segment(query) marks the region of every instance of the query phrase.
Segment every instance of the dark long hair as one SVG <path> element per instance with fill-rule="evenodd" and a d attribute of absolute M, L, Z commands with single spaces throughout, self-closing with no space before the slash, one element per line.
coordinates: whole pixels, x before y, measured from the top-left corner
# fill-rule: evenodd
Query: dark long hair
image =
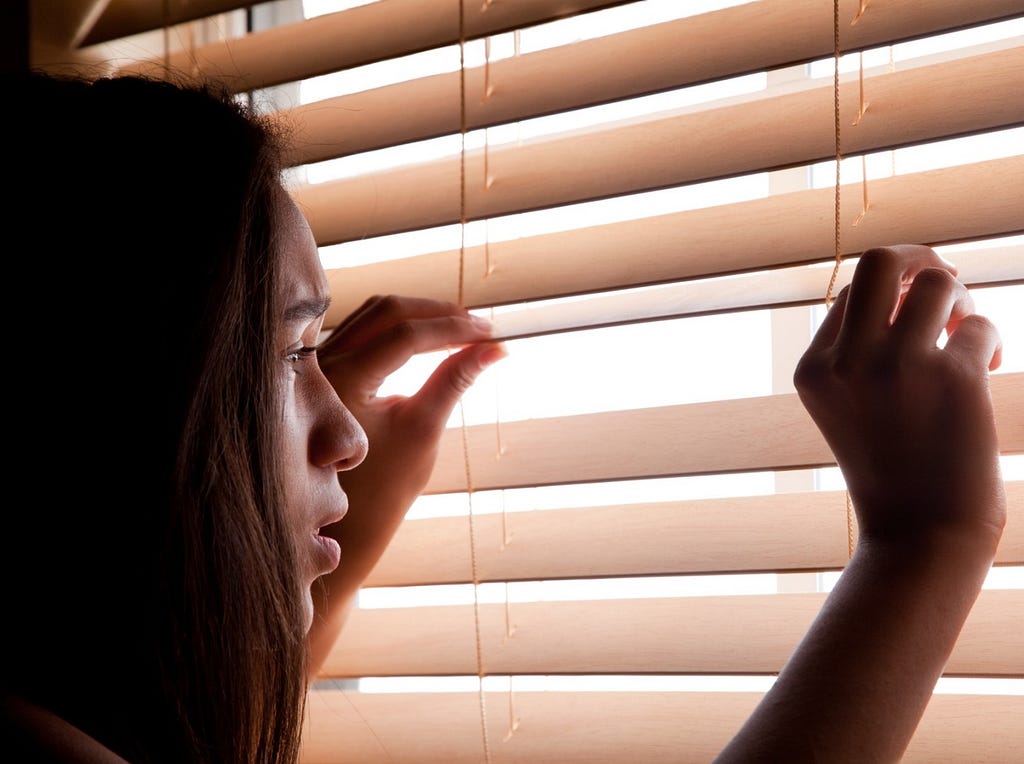
<path fill-rule="evenodd" d="M 280 310 L 281 253 L 276 241 L 275 194 L 280 186 L 280 139 L 242 104 L 210 88 L 131 77 L 82 81 L 33 75 L 3 82 L 15 177 L 7 184 L 16 201 L 6 209 L 8 235 L 25 243 L 6 247 L 8 298 L 4 304 L 9 353 L 11 474 L 28 496 L 7 514 L 6 540 L 28 554 L 5 556 L 2 581 L 10 643 L 2 658 L 4 691 L 17 693 L 63 716 L 133 762 L 277 762 L 297 760 L 305 684 L 304 628 L 295 550 L 285 522 L 273 337 Z"/>

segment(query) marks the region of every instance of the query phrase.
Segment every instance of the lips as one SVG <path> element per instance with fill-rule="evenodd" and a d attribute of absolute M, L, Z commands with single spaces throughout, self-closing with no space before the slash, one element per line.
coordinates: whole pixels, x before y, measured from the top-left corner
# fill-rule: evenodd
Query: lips
<path fill-rule="evenodd" d="M 340 545 L 335 539 L 321 534 L 319 530 L 313 534 L 314 553 L 313 558 L 320 576 L 335 570 L 340 563 L 341 555 Z"/>
<path fill-rule="evenodd" d="M 312 559 L 318 576 L 333 572 L 340 564 L 341 552 L 339 543 L 333 538 L 324 534 L 323 530 L 327 527 L 342 520 L 347 513 L 348 509 L 347 497 L 342 492 L 340 500 L 334 506 L 319 517 L 316 527 L 312 531 Z"/>

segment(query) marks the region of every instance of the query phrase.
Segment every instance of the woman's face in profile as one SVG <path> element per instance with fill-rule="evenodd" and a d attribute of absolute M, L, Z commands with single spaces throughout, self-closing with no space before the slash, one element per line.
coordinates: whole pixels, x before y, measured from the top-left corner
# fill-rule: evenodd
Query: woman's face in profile
<path fill-rule="evenodd" d="M 284 257 L 285 312 L 279 325 L 276 344 L 281 365 L 282 398 L 284 409 L 284 481 L 289 519 L 295 538 L 302 568 L 307 631 L 312 623 L 313 607 L 310 587 L 317 578 L 334 570 L 340 563 L 340 547 L 335 540 L 320 534 L 320 529 L 340 520 L 348 510 L 347 498 L 339 483 L 337 473 L 357 466 L 367 454 L 367 440 L 364 431 L 342 402 L 320 368 L 315 352 L 329 300 L 328 286 L 315 242 L 307 222 L 283 188 L 279 196 L 279 216 Z"/>

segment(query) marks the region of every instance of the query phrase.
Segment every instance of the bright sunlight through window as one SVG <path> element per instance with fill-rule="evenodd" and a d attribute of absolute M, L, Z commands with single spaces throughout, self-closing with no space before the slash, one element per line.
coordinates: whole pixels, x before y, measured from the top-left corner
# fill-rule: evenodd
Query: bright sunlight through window
<path fill-rule="evenodd" d="M 824 314 L 824 305 L 683 318 L 569 332 L 509 341 L 510 356 L 472 388 L 449 425 L 458 426 L 786 393 L 794 349 L 803 348 Z M 464 228 L 454 225 L 322 247 L 323 266 L 333 269 L 582 227 L 602 222 L 642 219 L 673 212 L 761 198 L 773 193 L 776 179 L 770 172 L 471 222 Z M 420 142 L 306 166 L 307 181 L 316 183 L 417 163 L 470 150 L 532 140 L 609 123 L 762 96 L 774 86 L 771 74 L 762 72 L 727 80 Z M 528 602 L 563 599 L 706 596 L 712 594 L 773 594 L 791 585 L 826 592 L 839 576 L 835 574 L 775 574 L 661 577 L 481 584 L 476 594 L 481 602 Z M 519 513 L 624 502 L 766 494 L 779 490 L 773 473 L 749 473 L 479 492 L 473 495 L 473 513 Z M 484 66 L 487 62 L 741 3 L 654 0 L 599 11 L 466 45 L 466 66 Z M 1024 130 L 1019 128 L 846 159 L 839 170 L 844 183 L 858 184 L 907 173 L 1020 154 L 1024 148 Z M 423 76 L 459 70 L 459 50 L 456 46 L 308 80 L 301 85 L 303 103 Z M 841 57 L 841 70 L 912 67 L 919 59 L 981 45 L 996 45 L 1024 33 L 1024 21 L 1016 20 Z M 766 690 L 771 677 L 515 677 L 516 689 Z M 1024 371 L 1024 286 L 975 289 L 977 308 L 999 326 L 1005 345 L 1001 373 Z M 365 590 L 359 605 L 363 608 L 472 603 L 475 595 L 470 585 Z M 360 679 L 360 689 L 367 692 L 477 690 L 478 677 L 452 677 L 437 679 Z M 975 680 L 941 679 L 937 691 L 1024 694 L 1024 680 Z M 468 511 L 465 495 L 422 496 L 409 514 L 414 518 L 463 515 Z M 439 353 L 416 359 L 392 378 L 381 394 L 412 392 L 436 365 Z M 838 468 L 797 474 L 809 490 L 844 489 Z M 835 161 L 824 161 L 806 170 L 804 188 L 834 187 Z M 1024 589 L 1024 569 L 994 568 L 985 587 Z M 307 18 L 366 3 L 305 0 Z M 834 60 L 826 59 L 800 68 L 807 82 L 833 77 Z M 1020 244 L 1023 236 L 940 249 L 949 260 L 966 248 Z M 1006 479 L 1024 480 L 1024 455 L 1003 458 Z M 781 314 L 802 316 L 796 333 L 775 325 Z M 486 677 L 487 689 L 508 689 L 511 677 Z M 820 269 L 823 299 L 831 263 Z M 848 203 L 858 204 L 860 188 L 852 184 Z M 791 349 L 775 358 L 781 345 Z"/>

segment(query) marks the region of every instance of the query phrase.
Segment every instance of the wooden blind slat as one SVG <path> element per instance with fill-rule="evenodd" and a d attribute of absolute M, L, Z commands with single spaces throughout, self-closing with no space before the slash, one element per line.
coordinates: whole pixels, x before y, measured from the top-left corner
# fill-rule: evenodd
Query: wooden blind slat
<path fill-rule="evenodd" d="M 502 456 L 495 460 L 495 425 L 476 425 L 465 429 L 468 452 L 463 451 L 463 432 L 452 427 L 442 435 L 438 460 L 425 493 L 461 492 L 467 489 L 465 459 L 469 459 L 474 490 L 719 472 L 811 467 L 835 464 L 829 448 L 795 394 L 762 397 L 501 423 Z M 1024 372 L 992 374 L 991 385 L 1001 447 L 1005 453 L 1024 453 Z"/>
<path fill-rule="evenodd" d="M 90 46 L 191 21 L 248 7 L 253 4 L 245 0 L 162 0 L 158 2 L 139 2 L 135 0 L 101 0 L 95 4 L 101 6 L 102 12 L 96 15 L 89 28 L 82 35 L 81 46 Z"/>
<path fill-rule="evenodd" d="M 783 95 L 769 95 L 731 105 L 625 121 L 608 127 L 471 152 L 465 156 L 466 218 L 471 220 L 825 160 L 835 155 L 833 89 L 830 82 Z M 1024 123 L 1024 100 L 1016 96 L 1024 89 L 1024 45 L 980 55 L 865 78 L 873 110 L 854 128 L 846 129 L 843 140 L 847 155 Z M 292 192 L 306 215 L 319 245 L 459 222 L 461 216 L 460 193 L 463 161 L 456 157 L 318 184 L 296 187 Z M 851 123 L 861 104 L 855 76 L 841 89 L 844 119 Z"/>
<path fill-rule="evenodd" d="M 238 92 L 284 83 L 456 43 L 459 39 L 458 3 L 440 3 L 435 0 L 388 0 L 363 5 L 234 39 L 173 53 L 166 59 L 171 67 L 196 73 L 208 79 L 220 79 Z M 464 2 L 464 30 L 467 40 L 623 3 L 627 0 L 516 0 L 516 2 Z M 161 3 L 150 3 L 150 12 L 134 26 L 160 27 L 163 23 L 160 17 Z M 124 69 L 148 71 L 165 60 L 155 59 Z M 238 5 L 224 0 L 223 4 Z"/>
<path fill-rule="evenodd" d="M 620 764 L 625 761 L 641 764 L 664 764 L 665 760 L 709 761 L 737 730 L 761 697 L 758 693 L 515 692 L 514 697 L 489 691 L 486 695 L 488 733 L 491 741 L 501 741 L 499 762 L 531 764 Z M 411 694 L 372 694 L 327 689 L 310 692 L 302 758 L 303 764 L 480 764 L 484 759 L 481 736 L 480 698 L 476 692 Z M 509 739 L 509 700 L 514 700 L 518 729 Z"/>
<path fill-rule="evenodd" d="M 640 673 L 717 674 L 773 674 L 779 672 L 823 605 L 826 593 L 807 593 L 540 602 L 479 605 L 482 665 L 488 674 L 619 674 Z M 321 670 L 322 677 L 442 675 L 476 675 L 474 605 L 426 606 L 428 607 L 355 610 Z M 983 590 L 972 609 L 944 671 L 947 675 L 1024 676 L 1024 630 L 1019 628 L 1024 612 L 1024 590 Z"/>
<path fill-rule="evenodd" d="M 839 490 L 507 513 L 477 515 L 473 520 L 478 581 L 484 582 L 599 577 L 841 569 L 848 560 L 846 493 Z M 364 585 L 369 587 L 461 583 L 474 581 L 466 517 L 406 520 Z M 1006 482 L 1009 518 L 994 562 L 1000 565 L 1024 565 L 1024 481 Z"/>
<path fill-rule="evenodd" d="M 756 692 L 518 692 L 512 693 L 486 692 L 488 735 L 496 749 L 495 760 L 512 764 L 663 764 L 667 761 L 709 762 L 738 730 L 762 696 Z M 302 758 L 303 764 L 478 764 L 483 760 L 479 695 L 475 692 L 412 694 L 373 694 L 327 689 L 312 691 Z M 934 764 L 938 762 L 988 762 L 992 764 L 1014 764 L 1024 758 L 1024 696 L 935 694 L 902 760 L 903 764 Z M 512 711 L 518 724 L 511 736 L 509 715 Z"/>
<path fill-rule="evenodd" d="M 833 50 L 832 14 L 822 12 L 818 0 L 766 0 L 611 36 L 521 58 L 521 65 L 495 61 L 487 78 L 494 86 L 492 104 L 475 109 L 483 94 L 483 71 L 468 69 L 469 124 L 474 127 L 661 90 L 830 55 Z M 240 92 L 281 84 L 459 42 L 457 15 L 433 0 L 387 0 L 191 49 L 173 51 L 166 61 L 173 67 L 221 80 Z M 371 124 L 358 119 L 334 126 L 313 109 L 301 162 L 366 148 L 422 138 L 437 133 L 425 127 L 437 118 L 448 123 L 457 113 L 458 80 L 448 76 L 387 92 L 386 102 L 404 107 L 397 119 L 376 111 Z M 1021 15 L 1016 0 L 920 0 L 911 7 L 899 0 L 874 0 L 871 13 L 843 29 L 842 47 L 849 51 Z M 111 0 L 81 43 L 88 46 L 244 7 L 238 0 L 175 0 L 157 3 Z M 515 3 L 465 3 L 466 39 L 473 39 L 622 3 L 626 0 L 577 0 L 553 4 L 548 0 L 519 0 Z M 842 0 L 841 15 L 853 19 L 861 0 Z M 548 73 L 540 88 L 523 86 L 537 69 Z M 162 58 L 125 69 L 150 71 L 166 62 Z M 329 106 L 366 108 L 366 102 L 341 102 Z M 387 140 L 396 123 L 419 126 L 398 130 Z M 337 127 L 353 143 L 338 141 Z M 614 69 L 602 65 L 609 59 L 618 62 Z M 715 38 L 713 49 L 704 42 Z"/>
<path fill-rule="evenodd" d="M 834 259 L 834 188 L 798 191 L 754 200 L 466 247 L 463 262 L 463 305 L 482 307 L 803 263 Z M 1024 231 L 1019 199 L 1024 198 L 1024 155 L 869 181 L 870 213 L 853 225 L 862 211 L 859 184 L 846 186 L 849 203 L 842 206 L 843 254 L 856 255 L 871 247 L 904 240 L 935 244 Z M 333 302 L 324 324 L 331 328 L 373 294 L 396 293 L 458 302 L 460 250 L 450 250 L 360 266 L 328 270 Z M 963 194 L 963 188 L 986 188 L 986 194 Z"/>
<path fill-rule="evenodd" d="M 832 13 L 822 11 L 820 0 L 786 0 L 746 4 L 497 61 L 465 70 L 466 123 L 469 130 L 660 91 L 833 55 Z M 281 116 L 297 129 L 291 162 L 301 164 L 456 132 L 460 129 L 460 75 L 455 71 L 319 101 L 284 112 Z M 926 0 L 909 5 L 898 0 L 873 1 L 871 12 L 842 30 L 842 49 L 848 51 L 1019 14 L 1022 8 L 1012 0 L 965 3 L 954 0 Z M 840 9 L 852 18 L 860 2 L 849 1 Z"/>
<path fill-rule="evenodd" d="M 495 316 L 495 337 L 507 339 L 640 322 L 646 320 L 703 315 L 754 308 L 774 308 L 821 303 L 822 271 L 818 267 L 755 272 L 724 280 L 717 279 L 687 282 L 639 292 L 606 295 L 536 308 L 529 307 Z M 1024 283 L 1024 246 L 987 249 L 958 253 L 958 276 L 968 287 Z M 836 293 L 851 281 L 854 268 L 854 262 L 844 261 L 837 272 L 834 289 Z"/>
<path fill-rule="evenodd" d="M 821 188 L 729 204 L 466 247 L 464 255 L 463 303 L 470 307 L 483 307 L 803 263 L 823 262 L 834 258 L 834 188 Z M 853 226 L 862 209 L 859 185 L 844 187 L 852 202 L 842 206 L 843 255 L 856 255 L 871 247 L 906 241 L 936 244 L 1024 231 L 1019 199 L 1024 198 L 1024 155 L 869 181 L 870 213 Z M 328 271 L 333 302 L 325 323 L 332 328 L 371 295 L 394 293 L 458 302 L 459 249 Z M 986 188 L 986 194 L 963 194 L 963 188 Z"/>
<path fill-rule="evenodd" d="M 509 736 L 509 695 L 487 692 L 489 739 L 501 742 L 501 762 L 532 764 L 663 764 L 666 760 L 708 762 L 721 750 L 761 699 L 759 693 L 621 692 L 515 692 L 513 699 L 518 728 Z M 374 695 L 328 690 L 311 693 L 309 729 L 302 759 L 305 764 L 381 764 L 399 761 L 409 764 L 477 764 L 481 761 L 480 700 L 476 693 Z M 1012 764 L 1024 756 L 1024 731 L 1017 721 L 1024 712 L 1024 698 L 968 695 L 935 695 L 902 760 L 905 764 L 968 761 Z"/>

